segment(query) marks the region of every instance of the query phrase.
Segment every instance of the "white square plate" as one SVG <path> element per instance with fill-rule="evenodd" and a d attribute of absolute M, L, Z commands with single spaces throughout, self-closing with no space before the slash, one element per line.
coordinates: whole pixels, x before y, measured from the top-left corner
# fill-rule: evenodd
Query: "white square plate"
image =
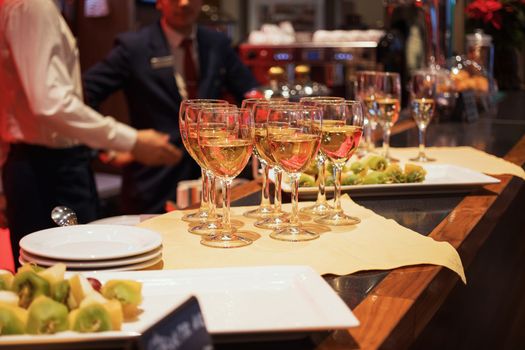
<path fill-rule="evenodd" d="M 427 172 L 425 180 L 420 183 L 402 183 L 386 184 L 356 185 L 342 186 L 342 191 L 348 191 L 351 196 L 359 195 L 366 196 L 397 195 L 423 193 L 448 193 L 461 192 L 485 185 L 499 183 L 499 179 L 459 166 L 447 164 L 426 164 L 422 166 Z M 298 192 L 306 197 L 315 197 L 318 191 L 317 185 L 314 187 L 300 187 Z M 290 193 L 291 189 L 289 182 L 283 181 L 282 191 Z M 335 187 L 329 186 L 325 188 L 327 192 L 333 192 Z M 273 172 L 270 172 L 270 179 L 274 180 Z"/>
<path fill-rule="evenodd" d="M 144 311 L 140 316 L 138 321 L 124 324 L 122 331 L 84 334 L 73 332 L 64 332 L 48 336 L 0 336 L 0 345 L 90 341 L 124 338 L 135 336 L 163 317 L 167 312 L 187 299 L 190 295 L 195 295 L 199 301 L 208 331 L 214 335 L 232 335 L 316 331 L 320 330 L 341 329 L 358 326 L 359 322 L 348 307 L 325 281 L 309 266 L 267 266 L 257 267 L 149 271 L 83 274 L 98 279 L 103 282 L 109 279 L 133 279 L 143 282 L 143 302 L 141 307 Z"/>

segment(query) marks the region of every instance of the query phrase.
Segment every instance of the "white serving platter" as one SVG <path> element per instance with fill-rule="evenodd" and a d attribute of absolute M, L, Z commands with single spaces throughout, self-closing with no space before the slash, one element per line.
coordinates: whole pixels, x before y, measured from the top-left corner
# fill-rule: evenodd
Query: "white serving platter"
<path fill-rule="evenodd" d="M 89 261 L 103 259 L 112 259 L 128 257 L 148 252 L 160 247 L 162 240 L 160 234 L 148 229 L 130 226 L 116 225 L 88 225 L 77 225 L 51 228 L 31 233 L 20 240 L 20 248 L 31 254 L 58 260 L 74 260 Z"/>
<path fill-rule="evenodd" d="M 179 305 L 193 295 L 198 299 L 208 331 L 213 335 L 246 335 L 343 329 L 358 326 L 359 322 L 344 302 L 322 278 L 309 266 L 265 266 L 257 267 L 175 270 L 102 273 L 83 273 L 88 277 L 95 277 L 103 283 L 110 279 L 133 279 L 143 283 L 143 302 L 141 307 L 144 311 L 136 322 L 124 323 L 122 331 L 84 334 L 69 331 L 47 336 L 38 336 L 24 335 L 0 336 L 0 345 L 56 343 L 111 340 L 129 338 L 139 335 L 175 307 Z"/>
<path fill-rule="evenodd" d="M 447 193 L 462 192 L 486 185 L 500 183 L 499 179 L 460 166 L 447 164 L 425 164 L 423 166 L 427 173 L 424 181 L 419 183 L 374 184 L 368 185 L 358 185 L 342 186 L 341 189 L 348 192 L 351 196 L 355 195 L 362 196 L 400 195 L 426 193 Z M 314 187 L 299 187 L 299 193 L 305 197 L 315 197 L 318 191 L 317 185 Z M 283 180 L 282 189 L 286 193 L 291 193 L 291 185 L 287 182 Z M 327 185 L 326 192 L 333 192 L 335 187 Z M 274 175 L 270 171 L 270 177 L 274 182 Z"/>

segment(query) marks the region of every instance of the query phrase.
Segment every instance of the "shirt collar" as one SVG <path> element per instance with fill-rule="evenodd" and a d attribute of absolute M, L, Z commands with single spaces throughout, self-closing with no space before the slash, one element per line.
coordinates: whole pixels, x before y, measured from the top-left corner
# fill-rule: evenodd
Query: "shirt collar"
<path fill-rule="evenodd" d="M 171 28 L 165 21 L 163 18 L 161 21 L 161 26 L 163 31 L 166 36 L 168 42 L 172 49 L 178 48 L 182 42 L 186 37 L 185 37 L 180 33 Z M 192 31 L 189 37 L 188 38 L 193 40 L 195 42 L 196 37 L 197 27 L 195 24 L 192 29 Z"/>

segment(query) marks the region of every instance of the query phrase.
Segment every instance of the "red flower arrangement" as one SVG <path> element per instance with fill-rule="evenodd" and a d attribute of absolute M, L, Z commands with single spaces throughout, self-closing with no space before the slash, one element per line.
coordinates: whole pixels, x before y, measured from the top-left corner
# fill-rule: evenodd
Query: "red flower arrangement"
<path fill-rule="evenodd" d="M 468 26 L 472 28 L 481 28 L 487 33 L 493 36 L 496 45 L 506 46 L 521 47 L 525 41 L 525 0 L 473 0 L 466 8 L 466 13 L 468 21 Z"/>

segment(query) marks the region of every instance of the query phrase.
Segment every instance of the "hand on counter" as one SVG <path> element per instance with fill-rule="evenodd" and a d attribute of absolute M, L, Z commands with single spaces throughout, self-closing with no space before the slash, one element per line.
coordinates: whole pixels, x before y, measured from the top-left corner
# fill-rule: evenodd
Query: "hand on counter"
<path fill-rule="evenodd" d="M 175 165 L 179 163 L 183 156 L 183 152 L 178 148 L 169 143 L 169 135 L 157 132 L 151 129 L 139 130 L 137 136 L 137 140 L 134 147 L 131 152 L 131 154 L 134 160 L 149 166 L 168 165 Z"/>

